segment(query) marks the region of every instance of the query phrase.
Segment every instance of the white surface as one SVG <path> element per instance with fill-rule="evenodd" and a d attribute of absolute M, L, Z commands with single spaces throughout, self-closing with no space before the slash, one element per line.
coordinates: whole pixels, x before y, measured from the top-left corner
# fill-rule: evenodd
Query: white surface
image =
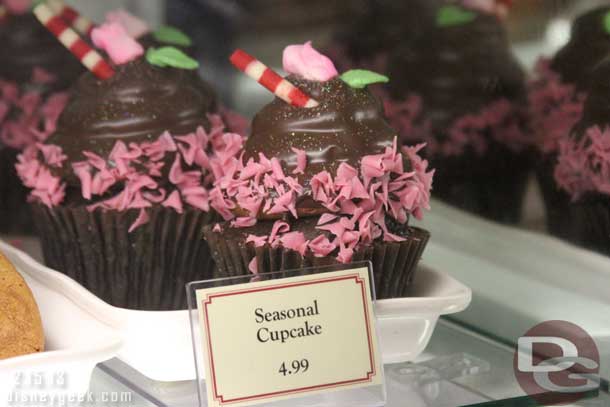
<path fill-rule="evenodd" d="M 39 393 L 48 397 L 59 394 L 71 395 L 84 394 L 88 389 L 92 371 L 97 364 L 113 357 L 120 348 L 120 339 L 118 335 L 87 312 L 87 306 L 78 301 L 83 293 L 81 287 L 65 276 L 40 266 L 34 271 L 31 258 L 0 241 L 0 250 L 7 255 L 16 268 L 21 273 L 32 290 L 40 309 L 43 322 L 46 341 L 46 352 L 0 361 L 0 405 L 6 405 L 10 394 L 19 390 L 18 382 L 22 383 L 20 388 L 22 393 Z M 65 379 L 66 386 L 55 385 L 53 380 L 60 380 Z M 39 384 L 29 385 L 30 380 L 35 382 L 39 378 L 43 381 Z"/>
<path fill-rule="evenodd" d="M 125 310 L 108 305 L 69 278 L 42 266 L 26 254 L 0 241 L 0 249 L 8 255 L 28 282 L 34 282 L 33 289 L 42 308 L 47 337 L 53 343 L 61 344 L 68 347 L 76 343 L 105 345 L 108 352 L 103 355 L 106 359 L 116 356 L 144 375 L 156 381 L 175 381 L 192 380 L 196 379 L 188 311 L 157 312 Z M 471 299 L 471 290 L 444 273 L 431 270 L 421 270 L 416 279 L 410 298 L 377 301 L 376 306 L 382 353 L 385 363 L 411 360 L 421 353 L 429 341 L 439 316 L 460 311 L 467 307 Z M 39 295 L 52 290 L 53 296 Z M 22 367 L 30 367 L 26 362 Z M 72 315 L 78 317 L 74 321 Z"/>
<path fill-rule="evenodd" d="M 457 319 L 507 340 L 514 340 L 539 322 L 557 319 L 571 321 L 581 326 L 596 338 L 610 337 L 610 259 L 538 233 L 497 225 L 453 208 L 437 201 L 432 202 L 433 209 L 426 217 L 422 225 L 431 232 L 432 238 L 424 254 L 423 263 L 435 269 L 450 270 L 452 274 L 473 289 L 473 304 L 467 311 L 459 315 Z"/>

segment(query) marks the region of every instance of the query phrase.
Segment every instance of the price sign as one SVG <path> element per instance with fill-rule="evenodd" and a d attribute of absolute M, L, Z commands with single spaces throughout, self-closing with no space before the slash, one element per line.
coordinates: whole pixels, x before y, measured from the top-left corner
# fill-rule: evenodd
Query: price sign
<path fill-rule="evenodd" d="M 195 338 L 200 341 L 202 363 L 205 371 L 208 406 L 245 406 L 339 390 L 382 385 L 383 375 L 378 349 L 370 287 L 369 272 L 367 266 L 354 269 L 221 287 L 199 289 L 195 291 L 198 314 L 198 326 Z"/>

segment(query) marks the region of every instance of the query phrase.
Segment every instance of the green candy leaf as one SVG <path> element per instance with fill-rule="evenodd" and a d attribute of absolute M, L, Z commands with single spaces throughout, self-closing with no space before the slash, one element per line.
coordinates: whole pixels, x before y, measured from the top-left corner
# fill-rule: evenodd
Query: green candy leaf
<path fill-rule="evenodd" d="M 193 70 L 199 67 L 198 61 L 194 60 L 178 49 L 173 47 L 163 47 L 161 48 L 149 48 L 146 54 L 146 58 L 149 63 L 161 67 L 166 67 L 168 66 L 181 69 Z"/>
<path fill-rule="evenodd" d="M 604 22 L 603 20 L 605 30 L 609 35 L 610 33 L 610 12 L 607 12 L 604 17 Z"/>
<path fill-rule="evenodd" d="M 341 79 L 353 88 L 361 89 L 368 85 L 378 83 L 385 83 L 389 82 L 389 78 L 385 76 L 368 70 L 358 69 L 354 69 L 345 72 L 341 75 Z"/>
<path fill-rule="evenodd" d="M 455 5 L 448 5 L 441 7 L 437 15 L 437 19 L 436 20 L 437 26 L 444 27 L 457 25 L 461 25 L 473 21 L 476 17 L 476 13 L 465 9 Z"/>
<path fill-rule="evenodd" d="M 153 37 L 158 41 L 162 43 L 185 47 L 188 47 L 192 45 L 192 41 L 190 37 L 183 32 L 176 28 L 171 26 L 162 26 L 153 33 Z"/>

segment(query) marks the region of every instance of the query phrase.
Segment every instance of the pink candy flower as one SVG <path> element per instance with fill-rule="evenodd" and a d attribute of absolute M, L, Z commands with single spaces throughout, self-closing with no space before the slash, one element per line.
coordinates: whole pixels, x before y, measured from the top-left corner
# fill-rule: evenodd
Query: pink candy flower
<path fill-rule="evenodd" d="M 286 72 L 297 75 L 309 80 L 324 82 L 336 77 L 338 73 L 334 65 L 331 60 L 314 49 L 311 45 L 311 40 L 302 45 L 293 45 L 286 47 L 283 53 L 283 67 Z"/>
<path fill-rule="evenodd" d="M 94 29 L 90 35 L 95 46 L 106 51 L 114 63 L 120 65 L 131 61 L 143 55 L 144 51 L 143 47 L 129 35 L 123 26 L 118 23 L 115 22 L 111 23 L 106 23 Z"/>
<path fill-rule="evenodd" d="M 151 30 L 145 21 L 135 16 L 123 9 L 118 9 L 108 12 L 106 15 L 106 23 L 118 23 L 123 27 L 129 36 L 135 39 L 142 37 Z"/>

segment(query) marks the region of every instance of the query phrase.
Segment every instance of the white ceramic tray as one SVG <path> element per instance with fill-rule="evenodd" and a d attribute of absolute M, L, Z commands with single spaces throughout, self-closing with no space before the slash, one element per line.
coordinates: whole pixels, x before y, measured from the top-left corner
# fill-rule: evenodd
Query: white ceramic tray
<path fill-rule="evenodd" d="M 41 265 L 27 254 L 0 241 L 0 248 L 13 262 L 29 283 L 33 283 L 32 289 L 43 311 L 47 338 L 53 349 L 68 349 L 64 355 L 58 354 L 58 360 L 65 361 L 69 354 L 72 361 L 80 360 L 78 350 L 89 345 L 90 356 L 97 356 L 97 362 L 116 356 L 146 376 L 157 381 L 173 381 L 194 380 L 196 376 L 193 357 L 188 311 L 154 312 L 125 310 L 111 306 L 100 300 L 70 278 Z M 438 319 L 442 315 L 463 311 L 471 301 L 471 290 L 448 275 L 438 271 L 425 269 L 419 271 L 410 298 L 377 301 L 375 307 L 384 362 L 388 363 L 409 361 L 418 356 L 427 345 Z M 4 362 L 17 368 L 35 367 L 45 362 L 52 352 Z M 5 370 L 0 363 L 0 374 Z M 17 361 L 22 361 L 23 365 L 16 365 Z"/>

